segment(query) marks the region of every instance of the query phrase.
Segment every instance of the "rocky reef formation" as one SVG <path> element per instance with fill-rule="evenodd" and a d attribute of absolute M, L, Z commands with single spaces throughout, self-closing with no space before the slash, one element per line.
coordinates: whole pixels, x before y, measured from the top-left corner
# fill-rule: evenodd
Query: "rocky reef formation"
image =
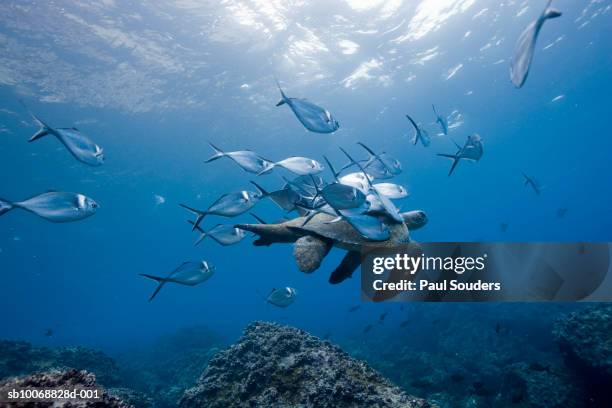
<path fill-rule="evenodd" d="M 28 342 L 0 340 L 0 379 L 54 369 L 71 368 L 88 371 L 95 374 L 99 383 L 108 386 L 114 386 L 119 384 L 120 380 L 119 370 L 113 359 L 102 352 L 81 347 L 62 347 L 56 348 L 34 347 Z"/>
<path fill-rule="evenodd" d="M 214 356 L 194 388 L 186 391 L 180 402 L 182 408 L 208 407 L 213 408 L 252 407 L 407 407 L 430 407 L 427 401 L 406 394 L 366 364 L 350 357 L 338 347 L 298 329 L 265 322 L 254 322 L 247 327 L 243 335 L 236 344 Z"/>
<path fill-rule="evenodd" d="M 508 369 L 500 393 L 495 398 L 506 406 L 511 406 L 515 408 L 577 408 L 586 406 L 582 382 L 569 373 L 563 367 L 544 365 L 536 363 L 529 364 L 522 362 L 511 365 Z"/>
<path fill-rule="evenodd" d="M 556 340 L 569 365 L 578 369 L 588 371 L 601 377 L 605 381 L 612 385 L 612 304 L 600 304 L 582 311 L 574 312 L 558 321 L 554 331 Z"/>
<path fill-rule="evenodd" d="M 118 360 L 122 368 L 121 373 L 124 380 L 124 385 L 130 388 L 147 394 L 154 400 L 156 408 L 166 408 L 175 407 L 186 389 L 193 386 L 202 373 L 211 357 L 220 350 L 224 343 L 221 338 L 205 326 L 191 326 L 162 336 L 141 351 L 132 351 L 127 355 L 119 356 Z M 134 404 L 139 407 L 142 405 Z"/>
<path fill-rule="evenodd" d="M 342 341 L 341 346 L 353 356 L 366 361 L 408 393 L 421 396 L 443 408 L 483 407 L 512 408 L 593 407 L 588 403 L 591 396 L 580 377 L 566 367 L 555 343 L 553 328 L 557 317 L 583 306 L 562 304 L 546 305 L 548 313 L 542 313 L 542 304 L 482 304 L 477 305 L 449 304 L 412 304 L 390 312 L 384 321 L 379 320 L 370 331 L 357 333 L 349 339 Z"/>
<path fill-rule="evenodd" d="M 598 304 L 588 308 L 572 313 L 558 320 L 554 330 L 555 338 L 564 357 L 567 365 L 574 373 L 577 378 L 583 379 L 588 391 L 590 399 L 600 406 L 612 406 L 612 345 L 612 304 Z"/>
<path fill-rule="evenodd" d="M 102 391 L 97 400 L 57 400 L 53 402 L 11 402 L 9 406 L 13 408 L 49 407 L 58 408 L 92 408 L 96 407 L 113 408 L 132 408 L 141 406 L 132 405 L 111 394 L 102 388 L 97 384 L 95 375 L 83 370 L 68 369 L 70 370 L 52 370 L 45 372 L 33 374 L 21 377 L 13 377 L 0 381 L 0 390 L 8 390 L 27 387 L 33 388 L 54 389 L 96 388 Z"/>

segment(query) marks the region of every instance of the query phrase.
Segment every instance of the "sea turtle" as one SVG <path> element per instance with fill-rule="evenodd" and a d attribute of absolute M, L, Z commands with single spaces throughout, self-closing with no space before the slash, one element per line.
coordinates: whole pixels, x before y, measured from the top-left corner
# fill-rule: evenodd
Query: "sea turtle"
<path fill-rule="evenodd" d="M 361 235 L 345 220 L 336 221 L 334 216 L 323 213 L 318 213 L 303 226 L 306 217 L 302 216 L 283 222 L 275 224 L 237 224 L 236 228 L 255 233 L 259 238 L 252 243 L 256 246 L 266 246 L 276 243 L 294 243 L 294 249 L 293 253 L 299 269 L 303 272 L 310 273 L 318 269 L 324 257 L 328 254 L 333 246 L 348 251 L 338 267 L 331 274 L 329 280 L 332 284 L 339 283 L 350 277 L 361 261 L 361 254 L 364 249 L 387 248 L 392 248 L 400 244 L 412 244 L 415 251 L 420 250 L 418 244 L 409 242 L 409 230 L 415 230 L 427 224 L 427 215 L 422 211 L 411 211 L 402 214 L 403 223 L 390 223 L 388 227 L 390 231 L 390 238 L 384 241 L 372 241 L 365 238 Z"/>

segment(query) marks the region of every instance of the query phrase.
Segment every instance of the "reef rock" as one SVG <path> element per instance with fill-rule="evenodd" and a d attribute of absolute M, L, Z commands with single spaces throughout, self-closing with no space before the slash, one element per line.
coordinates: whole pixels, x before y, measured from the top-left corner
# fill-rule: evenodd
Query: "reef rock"
<path fill-rule="evenodd" d="M 521 362 L 510 366 L 504 379 L 503 387 L 500 389 L 498 406 L 511 406 L 517 408 L 577 408 L 585 406 L 584 392 L 580 383 L 569 373 L 559 367 L 534 363 L 529 364 Z"/>
<path fill-rule="evenodd" d="M 254 407 L 403 407 L 407 408 L 431 406 L 427 401 L 408 395 L 363 362 L 353 359 L 340 349 L 301 330 L 266 322 L 254 322 L 247 327 L 243 336 L 236 344 L 214 356 L 194 387 L 186 391 L 179 405 L 183 408 L 207 407 L 211 408 Z"/>
<path fill-rule="evenodd" d="M 608 384 L 612 384 L 612 304 L 601 304 L 571 314 L 565 318 L 558 321 L 554 331 L 556 340 L 569 366 L 589 373 L 599 377 Z"/>
<path fill-rule="evenodd" d="M 147 347 L 139 346 L 139 350 L 131 350 L 123 356 L 118 356 L 117 360 L 122 368 L 122 377 L 125 381 L 124 385 L 130 388 L 144 393 L 152 398 L 156 408 L 175 408 L 186 389 L 192 387 L 202 373 L 211 357 L 226 344 L 216 333 L 203 326 L 192 326 L 162 336 Z M 142 406 L 134 403 L 138 407 Z"/>
<path fill-rule="evenodd" d="M 580 311 L 575 312 L 558 321 L 554 330 L 555 337 L 569 369 L 573 372 L 575 377 L 583 381 L 587 389 L 588 398 L 593 406 L 612 407 L 612 345 L 612 304 L 600 304 Z"/>
<path fill-rule="evenodd" d="M 113 359 L 102 352 L 81 347 L 60 347 L 56 348 L 38 347 L 33 347 L 30 343 L 18 341 L 0 341 L 0 379 L 12 376 L 16 376 L 49 370 L 54 368 L 59 369 L 72 368 L 80 370 L 86 370 L 95 374 L 98 382 L 106 386 L 117 385 L 120 381 L 119 371 Z"/>
<path fill-rule="evenodd" d="M 11 402 L 9 406 L 13 408 L 49 407 L 58 408 L 91 408 L 95 407 L 116 408 L 133 408 L 134 406 L 123 401 L 119 398 L 111 395 L 105 390 L 96 384 L 96 376 L 83 370 L 83 371 L 72 369 L 68 370 L 53 370 L 21 377 L 14 377 L 0 381 L 0 392 L 4 393 L 8 390 L 27 387 L 33 388 L 50 389 L 97 388 L 103 392 L 97 400 L 57 400 L 53 402 Z"/>

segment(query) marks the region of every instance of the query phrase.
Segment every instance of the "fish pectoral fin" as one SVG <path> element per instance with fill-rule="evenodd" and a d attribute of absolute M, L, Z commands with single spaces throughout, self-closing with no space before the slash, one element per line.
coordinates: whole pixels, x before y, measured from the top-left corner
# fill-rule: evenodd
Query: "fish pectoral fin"
<path fill-rule="evenodd" d="M 331 274 L 329 279 L 329 283 L 334 284 L 340 283 L 346 279 L 351 277 L 353 273 L 361 263 L 361 253 L 356 251 L 349 251 L 342 260 L 340 264 Z"/>

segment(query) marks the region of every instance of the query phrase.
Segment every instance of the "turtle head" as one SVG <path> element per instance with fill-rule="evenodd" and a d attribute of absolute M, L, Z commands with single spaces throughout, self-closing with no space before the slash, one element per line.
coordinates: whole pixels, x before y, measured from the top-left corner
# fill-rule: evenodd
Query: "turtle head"
<path fill-rule="evenodd" d="M 402 217 L 409 231 L 413 231 L 419 229 L 428 223 L 428 218 L 425 212 L 421 210 L 415 210 L 413 211 L 405 212 L 401 214 Z"/>

